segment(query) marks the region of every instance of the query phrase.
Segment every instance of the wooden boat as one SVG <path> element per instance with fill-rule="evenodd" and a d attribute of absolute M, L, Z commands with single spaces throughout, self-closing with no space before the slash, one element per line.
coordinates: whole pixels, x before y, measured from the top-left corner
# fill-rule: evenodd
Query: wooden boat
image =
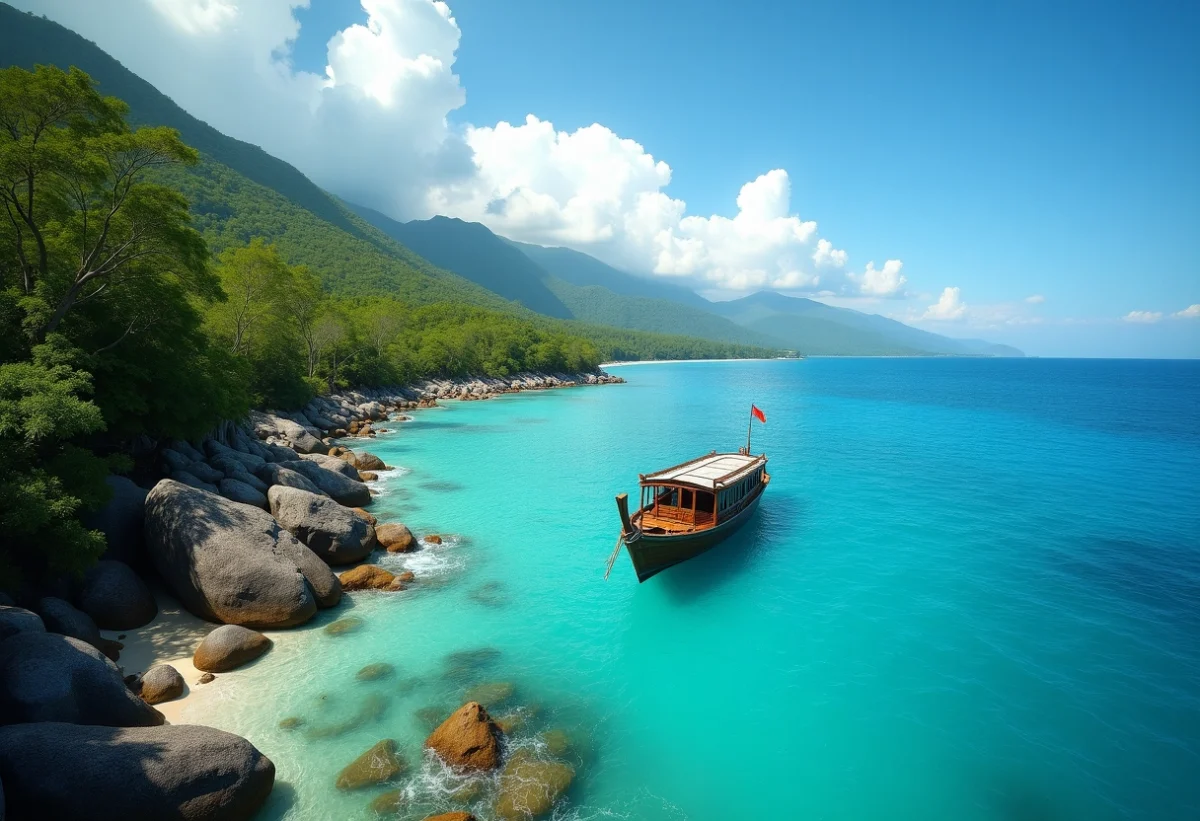
<path fill-rule="evenodd" d="M 616 496 L 623 532 L 608 563 L 607 577 L 622 545 L 626 547 L 640 583 L 670 567 L 700 554 L 722 541 L 749 519 L 770 480 L 766 471 L 767 455 L 751 456 L 748 446 L 735 453 L 711 453 L 654 473 L 640 475 L 640 501 L 638 509 L 630 516 L 627 493 Z"/>

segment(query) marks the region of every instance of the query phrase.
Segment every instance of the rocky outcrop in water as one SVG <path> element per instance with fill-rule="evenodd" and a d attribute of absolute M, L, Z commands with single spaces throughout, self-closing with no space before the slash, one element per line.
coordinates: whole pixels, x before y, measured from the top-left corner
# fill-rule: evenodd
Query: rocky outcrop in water
<path fill-rule="evenodd" d="M 336 788 L 343 790 L 354 790 L 386 783 L 405 771 L 407 765 L 398 755 L 396 742 L 391 739 L 385 739 L 376 743 L 343 769 L 336 778 Z"/>
<path fill-rule="evenodd" d="M 339 579 L 343 589 L 347 591 L 366 590 L 394 590 L 397 581 L 396 576 L 383 568 L 373 565 L 360 565 L 340 574 Z"/>
<path fill-rule="evenodd" d="M 499 781 L 499 791 L 494 807 L 497 817 L 506 821 L 521 821 L 546 815 L 558 799 L 569 787 L 574 778 L 575 772 L 571 766 L 563 762 L 539 759 L 527 749 L 518 749 L 511 757 L 502 770 Z"/>
<path fill-rule="evenodd" d="M 417 545 L 411 530 L 405 525 L 398 522 L 376 526 L 376 536 L 381 547 L 392 553 L 401 553 L 413 551 Z"/>
<path fill-rule="evenodd" d="M 429 735 L 424 745 L 433 751 L 450 767 L 465 771 L 494 769 L 500 765 L 500 730 L 483 706 L 475 702 L 470 702 L 458 709 Z"/>
<path fill-rule="evenodd" d="M 78 639 L 51 633 L 23 632 L 0 642 L 0 724 L 60 721 L 121 726 L 151 726 L 163 723 L 163 716 L 145 703 L 128 689 L 119 668 L 92 646 Z"/>
<path fill-rule="evenodd" d="M 164 479 L 147 496 L 145 529 L 147 549 L 154 564 L 170 590 L 190 612 L 207 620 L 256 627 L 289 627 L 310 620 L 318 608 L 332 606 L 340 600 L 341 587 L 325 563 L 263 511 Z"/>
<path fill-rule="evenodd" d="M 275 765 L 247 741 L 229 733 L 198 725 L 122 728 L 77 725 L 53 722 L 0 727 L 0 770 L 8 816 L 11 821 L 46 819 L 67 821 L 249 821 L 267 800 L 274 783 Z"/>

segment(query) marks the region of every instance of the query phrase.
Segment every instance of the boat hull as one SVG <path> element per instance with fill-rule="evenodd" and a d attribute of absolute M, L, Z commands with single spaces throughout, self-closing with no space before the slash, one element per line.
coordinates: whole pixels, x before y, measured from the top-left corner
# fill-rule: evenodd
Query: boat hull
<path fill-rule="evenodd" d="M 753 514 L 762 495 L 760 490 L 735 517 L 712 528 L 689 533 L 669 535 L 644 534 L 634 542 L 625 545 L 638 578 L 639 582 L 643 582 L 666 569 L 699 555 L 715 546 L 739 529 Z"/>

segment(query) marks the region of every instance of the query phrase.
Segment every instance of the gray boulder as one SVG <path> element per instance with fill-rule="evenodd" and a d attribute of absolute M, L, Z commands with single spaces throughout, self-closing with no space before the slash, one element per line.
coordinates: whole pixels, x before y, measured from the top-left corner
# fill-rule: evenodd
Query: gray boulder
<path fill-rule="evenodd" d="M 36 614 L 28 610 L 13 606 L 0 606 L 0 641 L 19 633 L 32 632 L 45 633 L 45 627 L 40 617 Z"/>
<path fill-rule="evenodd" d="M 340 458 L 321 454 L 307 454 L 300 456 L 302 460 L 312 462 L 327 470 L 335 471 L 356 482 L 361 482 L 357 469 L 347 461 Z"/>
<path fill-rule="evenodd" d="M 115 661 L 119 654 L 119 646 L 101 636 L 97 625 L 88 614 L 76 608 L 67 601 L 56 597 L 47 596 L 39 600 L 38 611 L 47 631 L 78 639 L 91 645 Z"/>
<path fill-rule="evenodd" d="M 196 489 L 203 490 L 212 493 L 217 493 L 218 489 L 214 484 L 206 482 L 188 471 L 184 470 L 179 470 L 171 473 L 169 478 L 174 481 Z"/>
<path fill-rule="evenodd" d="M 190 464 L 196 460 L 189 457 L 173 449 L 169 448 L 163 450 L 160 457 L 160 461 L 164 472 L 168 475 L 176 471 L 187 470 Z"/>
<path fill-rule="evenodd" d="M 370 503 L 371 499 L 370 491 L 365 484 L 348 478 L 342 474 L 324 468 L 310 461 L 297 460 L 284 464 L 284 467 L 291 469 L 303 475 L 313 483 L 316 487 L 339 503 L 349 507 L 362 506 Z"/>
<path fill-rule="evenodd" d="M 104 480 L 112 491 L 111 499 L 101 509 L 82 515 L 82 521 L 88 528 L 101 531 L 107 539 L 107 549 L 102 558 L 119 560 L 135 567 L 142 567 L 146 565 L 143 528 L 146 491 L 123 476 L 110 475 Z"/>
<path fill-rule="evenodd" d="M 229 733 L 200 725 L 124 728 L 78 726 L 59 722 L 0 727 L 0 768 L 10 820 L 51 819 L 58 821 L 249 821 L 265 803 L 274 785 L 275 765 L 246 740 Z"/>
<path fill-rule="evenodd" d="M 128 630 L 141 627 L 152 621 L 157 614 L 157 605 L 151 592 L 142 580 L 129 566 L 120 562 L 104 560 L 91 567 L 84 576 L 83 587 L 78 600 L 79 609 L 93 620 L 97 627 L 109 630 Z"/>
<path fill-rule="evenodd" d="M 193 656 L 193 664 L 198 670 L 215 673 L 233 670 L 259 657 L 271 647 L 271 640 L 259 632 L 237 625 L 223 625 L 210 632 L 197 647 Z"/>
<path fill-rule="evenodd" d="M 213 439 L 209 439 L 204 442 L 205 450 L 211 459 L 224 458 L 232 458 L 239 461 L 252 471 L 262 466 L 266 462 L 263 458 L 256 455 L 242 452 L 222 444 Z"/>
<path fill-rule="evenodd" d="M 0 642 L 0 725 L 28 722 L 65 721 L 80 724 L 100 724 L 118 726 L 151 726 L 163 723 L 163 716 L 131 692 L 126 685 L 119 668 L 89 644 L 70 637 L 48 633 L 24 632 Z"/>
<path fill-rule="evenodd" d="M 292 487 L 323 495 L 325 495 L 323 491 L 302 474 L 280 464 L 268 464 L 258 471 L 258 476 L 269 486 L 282 485 L 288 487 Z"/>
<path fill-rule="evenodd" d="M 218 486 L 222 496 L 233 501 L 265 509 L 269 506 L 265 495 L 247 483 L 233 478 L 222 478 Z"/>
<path fill-rule="evenodd" d="M 263 444 L 263 448 L 269 452 L 273 458 L 271 461 L 279 462 L 294 461 L 298 456 L 297 452 L 291 448 L 276 444 Z"/>
<path fill-rule="evenodd" d="M 205 458 L 205 454 L 186 441 L 182 440 L 175 440 L 170 443 L 170 448 L 187 457 L 192 461 L 203 461 Z"/>
<path fill-rule="evenodd" d="M 376 546 L 376 535 L 373 525 L 352 510 L 327 497 L 301 490 L 277 485 L 267 491 L 271 512 L 281 525 L 330 565 L 343 565 L 362 561 Z"/>
<path fill-rule="evenodd" d="M 181 696 L 184 692 L 185 684 L 183 677 L 174 667 L 168 664 L 161 664 L 153 666 L 141 676 L 140 683 L 141 687 L 140 696 L 146 703 L 152 705 L 172 700 Z"/>
<path fill-rule="evenodd" d="M 191 613 L 212 621 L 259 627 L 285 627 L 303 623 L 312 617 L 318 607 L 332 606 L 340 600 L 341 588 L 329 567 L 264 511 L 164 479 L 147 496 L 146 521 L 147 549 L 154 564 L 170 590 Z"/>
<path fill-rule="evenodd" d="M 184 470 L 211 484 L 217 484 L 225 475 L 224 471 L 218 469 L 203 461 L 196 461 L 189 464 Z"/>

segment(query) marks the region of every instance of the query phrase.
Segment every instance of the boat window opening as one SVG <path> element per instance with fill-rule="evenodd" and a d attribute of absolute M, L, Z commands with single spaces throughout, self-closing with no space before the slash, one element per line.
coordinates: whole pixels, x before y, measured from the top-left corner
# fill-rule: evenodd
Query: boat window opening
<path fill-rule="evenodd" d="M 697 493 L 696 509 L 697 513 L 712 514 L 714 511 L 714 495 L 707 493 Z"/>

